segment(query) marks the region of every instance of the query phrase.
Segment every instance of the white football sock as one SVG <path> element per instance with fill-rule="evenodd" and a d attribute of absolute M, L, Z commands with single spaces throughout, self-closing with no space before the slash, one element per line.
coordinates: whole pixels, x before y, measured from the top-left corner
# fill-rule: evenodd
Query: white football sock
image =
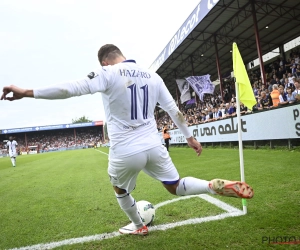
<path fill-rule="evenodd" d="M 180 179 L 178 187 L 177 185 L 176 194 L 180 196 L 191 195 L 203 194 L 208 193 L 215 194 L 215 192 L 210 188 L 209 187 L 209 181 L 199 179 L 192 177 L 186 177 L 181 179 Z"/>
<path fill-rule="evenodd" d="M 137 209 L 136 203 L 134 199 L 131 195 L 132 194 L 116 194 L 117 199 L 119 204 L 121 208 L 126 214 L 131 221 L 135 224 L 137 228 L 141 228 L 143 225 L 143 223 Z"/>
<path fill-rule="evenodd" d="M 15 160 L 12 156 L 11 158 L 11 161 L 13 166 L 15 166 Z"/>

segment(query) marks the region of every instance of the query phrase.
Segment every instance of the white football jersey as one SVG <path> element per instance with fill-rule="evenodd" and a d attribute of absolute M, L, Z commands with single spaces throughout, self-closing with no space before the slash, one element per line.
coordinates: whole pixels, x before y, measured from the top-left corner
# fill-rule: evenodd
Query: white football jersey
<path fill-rule="evenodd" d="M 14 139 L 13 141 L 9 141 L 7 142 L 7 146 L 10 157 L 15 156 L 17 152 L 16 151 L 16 146 L 18 145 L 16 141 Z"/>
<path fill-rule="evenodd" d="M 289 83 L 293 85 L 294 84 L 294 80 L 292 80 L 296 77 L 292 76 L 290 77 L 288 77 L 288 79 Z"/>
<path fill-rule="evenodd" d="M 91 73 L 84 79 L 77 81 L 54 85 L 42 88 L 34 89 L 34 97 L 44 99 L 61 99 L 88 94 L 93 94 L 97 92 L 101 92 L 104 106 L 111 149 L 116 154 L 120 156 L 128 156 L 161 145 L 161 141 L 157 131 L 157 127 L 154 115 L 155 106 L 159 103 L 162 108 L 169 113 L 170 116 L 186 137 L 191 137 L 183 117 L 179 111 L 171 95 L 167 89 L 162 79 L 156 73 L 138 66 L 134 60 L 127 60 L 112 66 L 105 66 Z"/>

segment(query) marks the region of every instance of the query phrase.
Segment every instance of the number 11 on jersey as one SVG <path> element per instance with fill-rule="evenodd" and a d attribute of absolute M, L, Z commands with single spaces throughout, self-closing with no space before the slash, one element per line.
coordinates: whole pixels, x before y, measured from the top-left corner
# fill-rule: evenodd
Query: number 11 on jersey
<path fill-rule="evenodd" d="M 131 85 L 126 88 L 129 88 L 131 92 L 131 120 L 136 120 L 137 118 L 137 88 L 135 83 Z M 146 119 L 147 119 L 148 109 L 148 86 L 147 84 L 139 88 L 143 91 L 143 118 Z"/>

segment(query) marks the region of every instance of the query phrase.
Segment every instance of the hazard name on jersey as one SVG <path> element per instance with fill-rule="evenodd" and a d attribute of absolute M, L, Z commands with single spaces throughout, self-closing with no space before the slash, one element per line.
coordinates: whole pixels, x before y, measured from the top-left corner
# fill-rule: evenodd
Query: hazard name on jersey
<path fill-rule="evenodd" d="M 136 77 L 147 78 L 147 79 L 151 78 L 151 75 L 147 72 L 143 72 L 135 70 L 120 69 L 119 71 L 121 76 L 130 77 Z"/>

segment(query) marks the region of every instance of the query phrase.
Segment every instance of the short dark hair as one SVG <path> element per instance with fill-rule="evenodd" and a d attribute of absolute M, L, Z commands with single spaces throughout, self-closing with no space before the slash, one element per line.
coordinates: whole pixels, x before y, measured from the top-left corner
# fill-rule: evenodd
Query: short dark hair
<path fill-rule="evenodd" d="M 124 57 L 122 53 L 118 47 L 112 44 L 106 44 L 101 47 L 98 52 L 98 59 L 101 65 L 102 65 L 102 61 L 106 59 L 106 58 L 113 59 L 117 57 L 118 56 L 122 56 Z"/>

